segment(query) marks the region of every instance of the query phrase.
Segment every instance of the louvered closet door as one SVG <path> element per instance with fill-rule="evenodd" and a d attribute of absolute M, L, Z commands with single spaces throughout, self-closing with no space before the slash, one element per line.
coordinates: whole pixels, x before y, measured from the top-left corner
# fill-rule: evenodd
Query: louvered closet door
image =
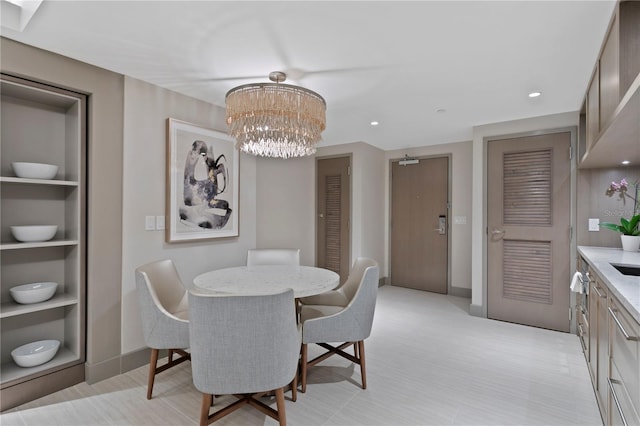
<path fill-rule="evenodd" d="M 569 290 L 570 272 L 569 261 L 570 239 L 570 166 L 569 151 L 571 136 L 569 132 L 493 141 L 488 142 L 488 290 L 487 305 L 489 318 L 562 331 L 569 331 Z"/>
<path fill-rule="evenodd" d="M 331 270 L 339 274 L 341 283 L 347 279 L 350 271 L 350 231 L 349 227 L 350 207 L 350 180 L 349 176 L 350 158 L 345 156 L 339 158 L 319 159 L 317 163 L 317 205 L 318 209 L 317 222 L 316 250 L 317 256 L 317 266 Z"/>

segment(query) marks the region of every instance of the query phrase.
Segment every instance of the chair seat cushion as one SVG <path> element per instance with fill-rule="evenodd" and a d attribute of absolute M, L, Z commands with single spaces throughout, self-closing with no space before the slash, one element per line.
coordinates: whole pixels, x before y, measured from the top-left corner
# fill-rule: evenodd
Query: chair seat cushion
<path fill-rule="evenodd" d="M 344 293 L 338 290 L 333 290 L 321 294 L 300 298 L 300 302 L 304 305 L 318 305 L 335 306 L 346 307 L 348 303 L 348 300 Z"/>
<path fill-rule="evenodd" d="M 332 315 L 341 311 L 345 308 L 341 306 L 321 305 L 302 305 L 300 315 L 301 321 L 304 325 L 304 321 L 315 318 Z"/>

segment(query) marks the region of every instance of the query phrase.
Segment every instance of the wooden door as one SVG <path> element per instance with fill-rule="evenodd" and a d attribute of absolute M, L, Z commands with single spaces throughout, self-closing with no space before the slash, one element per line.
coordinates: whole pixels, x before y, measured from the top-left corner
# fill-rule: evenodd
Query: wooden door
<path fill-rule="evenodd" d="M 487 305 L 489 318 L 562 331 L 568 331 L 570 324 L 569 282 L 570 278 L 569 254 L 570 244 L 570 152 L 571 132 L 558 133 L 493 141 L 488 142 L 488 249 L 488 286 Z"/>
<path fill-rule="evenodd" d="M 448 157 L 419 159 L 417 164 L 402 165 L 397 160 L 391 163 L 391 261 L 390 276 L 392 285 L 447 294 L 448 248 Z"/>
<path fill-rule="evenodd" d="M 340 284 L 346 280 L 350 271 L 350 228 L 349 224 L 350 212 L 350 157 L 341 157 L 339 158 L 321 159 L 317 160 L 317 233 L 316 240 L 317 266 L 334 271 L 340 276 Z"/>

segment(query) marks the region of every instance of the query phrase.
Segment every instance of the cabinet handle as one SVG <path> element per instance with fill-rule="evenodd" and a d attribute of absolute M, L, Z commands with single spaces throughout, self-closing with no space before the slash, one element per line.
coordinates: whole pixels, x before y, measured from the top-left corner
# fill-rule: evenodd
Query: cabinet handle
<path fill-rule="evenodd" d="M 602 295 L 604 294 L 602 294 L 597 286 L 593 286 L 593 288 L 596 292 L 599 297 L 601 298 L 605 298 L 607 297 Z"/>
<path fill-rule="evenodd" d="M 630 336 L 624 328 L 624 327 L 617 317 L 615 313 L 615 310 L 610 307 L 609 306 L 608 310 L 611 316 L 614 320 L 618 328 L 619 328 L 626 340 L 635 341 L 639 341 L 640 339 L 636 336 Z"/>
<path fill-rule="evenodd" d="M 620 384 L 620 382 L 614 379 L 608 378 L 607 379 L 608 385 L 615 404 L 621 418 L 624 426 L 627 426 L 628 424 L 625 419 L 624 414 L 620 405 L 617 395 L 613 386 L 613 383 Z"/>

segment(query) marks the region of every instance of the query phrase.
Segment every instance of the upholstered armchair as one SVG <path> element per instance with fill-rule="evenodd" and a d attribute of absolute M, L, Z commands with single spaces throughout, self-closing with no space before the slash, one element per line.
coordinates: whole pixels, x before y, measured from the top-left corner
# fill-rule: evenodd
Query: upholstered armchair
<path fill-rule="evenodd" d="M 300 318 L 303 325 L 301 360 L 302 376 L 301 380 L 302 392 L 306 392 L 307 376 L 307 370 L 318 363 L 335 354 L 339 355 L 361 366 L 362 388 L 366 390 L 366 371 L 364 341 L 371 333 L 377 295 L 379 272 L 377 262 L 367 258 L 359 258 L 356 262 L 348 280 L 337 292 L 346 298 L 347 302 L 345 306 L 337 305 L 316 305 L 302 304 L 300 311 Z M 328 350 L 323 354 L 308 362 L 308 347 L 309 343 L 314 343 Z M 354 355 L 342 351 L 347 347 L 353 345 Z M 332 346 L 327 342 L 346 342 L 338 346 Z M 329 296 L 331 300 L 340 298 L 336 294 L 335 297 Z"/>
<path fill-rule="evenodd" d="M 200 425 L 211 423 L 233 412 L 247 403 L 285 425 L 286 419 L 284 387 L 293 382 L 292 391 L 294 401 L 297 382 L 297 369 L 300 351 L 301 331 L 296 322 L 293 291 L 289 289 L 281 293 L 266 295 L 235 295 L 205 294 L 189 290 L 190 332 L 193 382 L 196 388 L 203 393 L 200 417 Z M 209 415 L 214 395 L 223 395 L 234 394 L 239 400 Z M 275 390 L 277 411 L 260 401 L 255 394 Z"/>
<path fill-rule="evenodd" d="M 190 359 L 190 354 L 185 350 L 189 344 L 188 295 L 171 260 L 162 260 L 138 267 L 135 272 L 137 290 L 145 344 L 151 348 L 147 395 L 147 399 L 151 399 L 153 390 L 155 375 L 185 361 Z M 160 367 L 157 366 L 160 349 L 168 349 L 168 362 Z M 178 358 L 173 359 L 174 353 L 179 354 Z"/>

